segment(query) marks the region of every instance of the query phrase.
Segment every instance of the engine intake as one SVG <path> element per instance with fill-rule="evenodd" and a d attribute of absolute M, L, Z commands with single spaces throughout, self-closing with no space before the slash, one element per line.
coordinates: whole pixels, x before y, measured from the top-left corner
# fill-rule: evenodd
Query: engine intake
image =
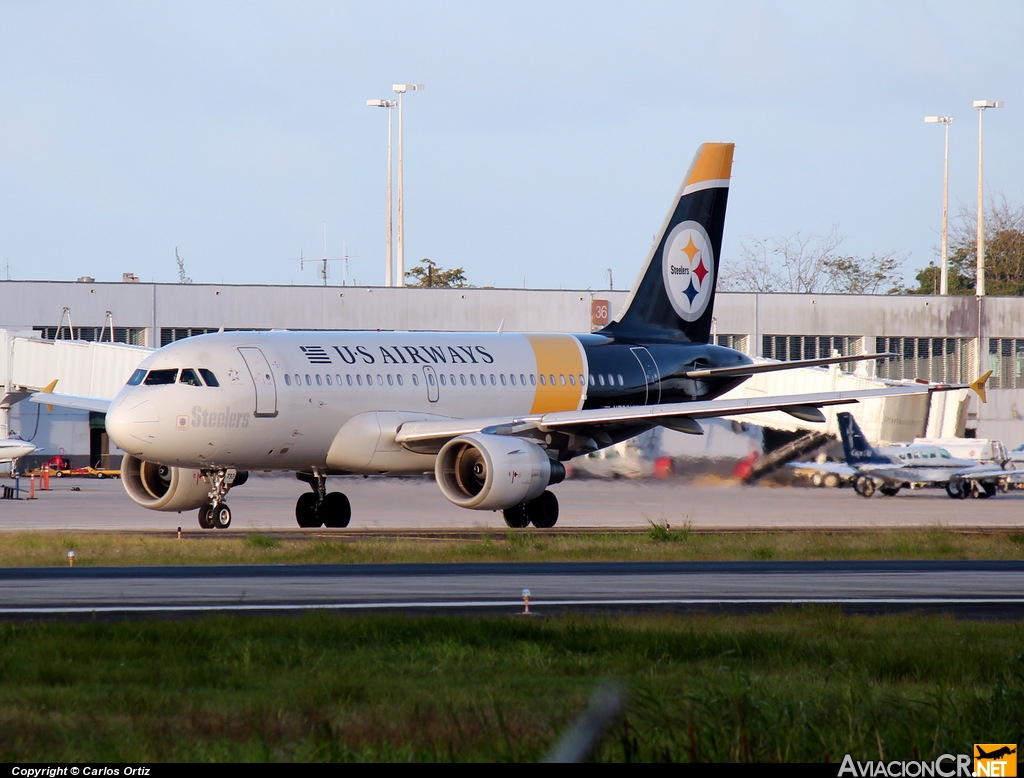
<path fill-rule="evenodd" d="M 442 494 L 452 503 L 463 508 L 483 510 L 501 510 L 515 506 L 539 496 L 551 483 L 556 483 L 564 479 L 564 468 L 560 463 L 552 461 L 541 447 L 533 442 L 509 436 L 477 433 L 453 438 L 439 451 L 435 464 L 435 476 Z"/>
<path fill-rule="evenodd" d="M 127 454 L 123 458 L 121 466 L 122 483 L 127 494 L 137 504 L 151 510 L 174 512 L 196 509 L 208 501 L 210 488 L 199 470 L 178 468 L 149 462 Z"/>

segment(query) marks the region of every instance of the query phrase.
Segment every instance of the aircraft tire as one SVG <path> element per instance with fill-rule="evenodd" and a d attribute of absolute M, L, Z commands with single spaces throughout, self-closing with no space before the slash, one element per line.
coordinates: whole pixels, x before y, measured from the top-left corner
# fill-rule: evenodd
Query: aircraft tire
<path fill-rule="evenodd" d="M 200 507 L 198 513 L 198 520 L 199 526 L 203 529 L 213 529 L 214 525 L 213 512 L 214 508 L 213 503 L 206 503 Z"/>
<path fill-rule="evenodd" d="M 825 475 L 822 481 L 823 487 L 834 488 L 838 487 L 842 485 L 837 475 L 833 473 L 830 473 Z"/>
<path fill-rule="evenodd" d="M 880 493 L 884 495 L 889 497 L 894 496 L 898 494 L 900 490 L 900 486 L 892 485 L 886 485 L 879 488 Z"/>
<path fill-rule="evenodd" d="M 221 503 L 212 510 L 212 518 L 214 526 L 218 529 L 226 529 L 230 526 L 232 517 L 230 509 L 225 503 Z"/>
<path fill-rule="evenodd" d="M 297 522 L 300 527 L 305 528 L 317 528 L 321 526 L 323 522 L 318 516 L 316 503 L 317 497 L 313 492 L 305 492 L 297 499 L 295 513 Z"/>
<path fill-rule="evenodd" d="M 351 508 L 350 503 L 346 495 L 340 492 L 329 492 L 316 510 L 316 516 L 322 520 L 324 526 L 328 528 L 346 528 L 351 520 Z"/>
<path fill-rule="evenodd" d="M 996 485 L 991 483 L 975 482 L 971 489 L 971 496 L 978 499 L 986 499 L 996 494 Z"/>
<path fill-rule="evenodd" d="M 525 504 L 520 504 L 503 510 L 503 515 L 506 525 L 510 528 L 520 529 L 529 526 L 530 521 Z"/>
<path fill-rule="evenodd" d="M 526 512 L 535 528 L 546 529 L 554 527 L 558 519 L 559 509 L 557 497 L 551 491 L 545 491 L 538 497 L 526 504 Z"/>
<path fill-rule="evenodd" d="M 860 476 L 855 483 L 855 491 L 862 496 L 869 499 L 873 494 L 876 488 L 873 480 L 865 476 Z"/>
<path fill-rule="evenodd" d="M 963 482 L 956 482 L 952 481 L 946 484 L 947 495 L 951 498 L 956 499 L 965 499 L 968 495 L 968 491 Z"/>
<path fill-rule="evenodd" d="M 814 487 L 823 487 L 824 483 L 822 474 L 817 472 L 811 475 L 811 482 Z"/>

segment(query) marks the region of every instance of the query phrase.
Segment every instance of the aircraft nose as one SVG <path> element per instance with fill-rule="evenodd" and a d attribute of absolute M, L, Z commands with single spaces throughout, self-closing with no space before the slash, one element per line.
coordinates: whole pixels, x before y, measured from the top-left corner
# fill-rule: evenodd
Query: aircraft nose
<path fill-rule="evenodd" d="M 141 400 L 128 395 L 115 402 L 108 411 L 106 417 L 106 426 L 109 437 L 117 446 L 128 453 L 135 455 L 140 454 L 154 442 L 157 432 L 160 416 L 158 408 L 148 400 Z"/>

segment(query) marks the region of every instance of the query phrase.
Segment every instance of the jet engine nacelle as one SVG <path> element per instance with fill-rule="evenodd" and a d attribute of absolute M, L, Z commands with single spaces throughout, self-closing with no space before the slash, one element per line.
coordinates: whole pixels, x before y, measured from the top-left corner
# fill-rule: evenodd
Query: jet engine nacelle
<path fill-rule="evenodd" d="M 121 466 L 121 478 L 125 491 L 133 501 L 143 507 L 153 510 L 175 512 L 195 509 L 209 501 L 210 484 L 204 480 L 200 471 L 152 463 L 126 454 L 123 458 Z"/>
<path fill-rule="evenodd" d="M 454 438 L 442 447 L 436 458 L 435 469 L 436 479 L 443 495 L 451 502 L 459 507 L 483 510 L 500 510 L 512 507 L 539 496 L 549 484 L 561 481 L 564 477 L 564 468 L 560 463 L 552 461 L 541 447 L 533 442 L 509 436 L 475 433 Z"/>

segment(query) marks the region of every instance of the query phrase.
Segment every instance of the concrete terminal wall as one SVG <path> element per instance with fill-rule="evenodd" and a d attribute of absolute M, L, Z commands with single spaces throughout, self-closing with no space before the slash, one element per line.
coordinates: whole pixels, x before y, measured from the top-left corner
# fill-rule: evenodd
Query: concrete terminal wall
<path fill-rule="evenodd" d="M 317 286 L 289 286 L 68 282 L 0 281 L 0 328 L 24 330 L 43 326 L 56 327 L 66 306 L 76 327 L 104 325 L 108 310 L 115 326 L 141 329 L 145 345 L 158 346 L 163 328 L 356 329 L 436 330 L 489 330 L 586 332 L 593 329 L 592 308 L 595 300 L 608 300 L 613 318 L 629 296 L 625 291 L 593 290 L 441 289 Z M 776 294 L 718 292 L 715 333 L 740 336 L 751 356 L 760 356 L 764 335 L 822 335 L 862 337 L 864 349 L 874 349 L 877 337 L 956 338 L 971 341 L 968 371 L 987 370 L 990 338 L 1023 339 L 1024 299 L 920 296 Z M 988 406 L 972 405 L 969 422 L 981 437 L 998 437 L 1012 447 L 1024 442 L 1024 390 L 1013 388 L 990 389 Z M 8 384 L 6 369 L 0 361 L 0 383 Z"/>

